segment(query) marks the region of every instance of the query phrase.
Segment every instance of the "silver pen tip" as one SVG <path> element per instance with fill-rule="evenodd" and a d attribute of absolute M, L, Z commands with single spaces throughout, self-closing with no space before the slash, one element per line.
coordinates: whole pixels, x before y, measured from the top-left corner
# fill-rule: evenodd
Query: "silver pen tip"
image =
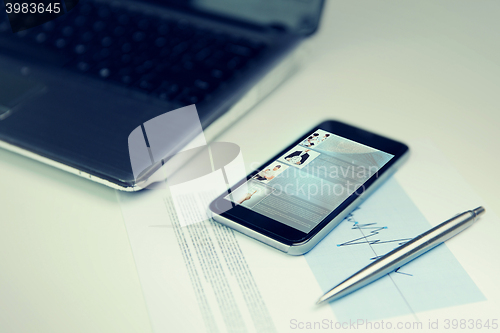
<path fill-rule="evenodd" d="M 473 214 L 474 213 L 476 217 L 484 213 L 485 212 L 485 208 L 481 206 L 480 207 L 476 207 L 478 208 L 472 210 Z"/>
<path fill-rule="evenodd" d="M 324 301 L 323 297 L 321 297 L 321 299 L 320 297 L 316 303 L 316 305 L 319 305 L 323 303 Z"/>

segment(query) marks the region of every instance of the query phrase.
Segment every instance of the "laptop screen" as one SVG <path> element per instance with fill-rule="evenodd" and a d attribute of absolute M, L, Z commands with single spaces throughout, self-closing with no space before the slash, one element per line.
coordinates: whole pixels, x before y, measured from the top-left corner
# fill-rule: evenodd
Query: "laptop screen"
<path fill-rule="evenodd" d="M 314 32 L 318 25 L 323 4 L 323 0 L 186 0 L 182 1 L 176 0 L 163 0 L 162 2 L 171 4 L 175 6 L 244 21 L 254 24 L 268 26 L 295 32 L 300 34 L 307 35 Z"/>

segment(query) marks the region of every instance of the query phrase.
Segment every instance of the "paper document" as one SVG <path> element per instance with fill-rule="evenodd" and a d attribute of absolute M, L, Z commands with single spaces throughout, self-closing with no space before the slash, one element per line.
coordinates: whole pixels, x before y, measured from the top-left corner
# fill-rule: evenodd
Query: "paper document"
<path fill-rule="evenodd" d="M 325 292 L 351 275 L 369 264 L 374 260 L 432 227 L 393 177 L 353 212 L 306 256 L 307 261 L 321 287 Z M 484 296 L 446 246 L 442 244 L 417 260 L 411 262 L 396 271 L 347 297 L 330 304 L 337 318 L 341 321 L 360 318 L 380 319 L 484 300 Z M 377 306 L 373 306 L 373 302 L 365 300 L 377 300 Z"/>
<path fill-rule="evenodd" d="M 164 191 L 144 191 L 138 194 L 118 193 L 121 206 L 154 332 L 287 332 L 316 323 L 324 328 L 337 322 L 376 320 L 397 317 L 423 323 L 421 312 L 465 304 L 486 304 L 483 294 L 446 245 L 442 245 L 393 273 L 338 301 L 325 306 L 316 306 L 315 302 L 323 292 L 400 244 L 428 229 L 430 225 L 396 179 L 390 179 L 307 255 L 296 257 L 287 255 L 212 221 L 208 221 L 183 227 L 178 222 L 168 193 Z"/>

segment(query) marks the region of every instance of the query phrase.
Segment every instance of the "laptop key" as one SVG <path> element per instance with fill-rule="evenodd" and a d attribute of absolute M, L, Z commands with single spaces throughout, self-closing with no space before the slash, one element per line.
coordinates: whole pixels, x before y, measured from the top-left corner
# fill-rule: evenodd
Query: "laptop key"
<path fill-rule="evenodd" d="M 103 21 L 97 21 L 93 23 L 92 27 L 94 32 L 100 32 L 106 29 L 106 23 Z"/>
<path fill-rule="evenodd" d="M 54 43 L 54 46 L 55 44 L 56 48 L 61 49 L 65 48 L 68 44 L 68 40 L 65 38 L 57 38 Z"/>
<path fill-rule="evenodd" d="M 112 37 L 108 36 L 106 36 L 101 39 L 101 46 L 104 47 L 108 47 L 112 45 L 114 41 Z"/>
<path fill-rule="evenodd" d="M 225 47 L 226 51 L 227 51 L 237 55 L 246 57 L 250 57 L 252 54 L 253 53 L 251 49 L 245 46 L 234 44 L 227 44 L 226 49 Z"/>

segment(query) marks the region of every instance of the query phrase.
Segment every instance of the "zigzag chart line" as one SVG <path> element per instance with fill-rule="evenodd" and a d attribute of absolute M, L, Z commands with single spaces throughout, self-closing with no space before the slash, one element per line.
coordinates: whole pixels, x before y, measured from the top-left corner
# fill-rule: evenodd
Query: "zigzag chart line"
<path fill-rule="evenodd" d="M 372 250 L 376 255 L 369 260 L 375 260 L 381 257 L 383 255 L 378 255 L 373 247 L 375 245 L 390 243 L 397 243 L 398 246 L 402 245 L 413 238 L 406 238 L 386 240 L 374 239 L 375 236 L 379 235 L 382 230 L 388 229 L 387 226 L 380 227 L 375 223 L 360 224 L 354 217 L 354 212 L 360 209 L 359 206 L 347 216 L 346 219 L 349 222 L 353 223 L 351 230 L 359 230 L 362 236 L 337 245 L 337 247 L 357 245 L 365 244 L 369 245 Z M 409 276 L 413 276 L 414 275 L 404 272 L 400 272 L 400 267 L 394 272 L 401 274 Z M 369 230 L 369 234 L 365 235 L 362 230 Z"/>

